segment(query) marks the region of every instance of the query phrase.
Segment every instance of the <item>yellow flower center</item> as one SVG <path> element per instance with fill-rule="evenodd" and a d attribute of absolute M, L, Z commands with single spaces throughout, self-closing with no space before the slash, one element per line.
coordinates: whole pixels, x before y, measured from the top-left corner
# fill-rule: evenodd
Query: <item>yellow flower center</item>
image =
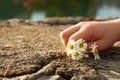
<path fill-rule="evenodd" d="M 78 47 L 81 48 L 83 47 L 83 42 L 79 42 L 81 43 L 78 43 Z"/>
<path fill-rule="evenodd" d="M 76 51 L 74 54 L 75 57 L 78 57 L 79 55 L 78 51 L 77 53 Z"/>
<path fill-rule="evenodd" d="M 69 44 L 69 47 L 72 51 L 73 48 L 73 44 Z"/>

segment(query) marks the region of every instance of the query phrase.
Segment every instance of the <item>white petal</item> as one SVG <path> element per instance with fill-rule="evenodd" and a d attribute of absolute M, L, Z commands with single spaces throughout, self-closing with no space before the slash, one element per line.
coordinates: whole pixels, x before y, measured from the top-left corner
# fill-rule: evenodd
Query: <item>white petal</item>
<path fill-rule="evenodd" d="M 66 53 L 69 54 L 73 54 L 74 52 L 74 50 L 66 49 Z"/>
<path fill-rule="evenodd" d="M 97 47 L 99 46 L 95 43 L 94 43 L 89 47 L 92 49 Z"/>
<path fill-rule="evenodd" d="M 69 39 L 68 44 L 72 44 L 70 43 L 74 44 L 76 42 L 74 40 L 70 40 Z"/>
<path fill-rule="evenodd" d="M 72 58 L 74 60 L 76 60 L 76 57 L 72 55 L 71 59 Z"/>
<path fill-rule="evenodd" d="M 95 55 L 95 60 L 100 60 L 100 56 L 99 55 Z"/>

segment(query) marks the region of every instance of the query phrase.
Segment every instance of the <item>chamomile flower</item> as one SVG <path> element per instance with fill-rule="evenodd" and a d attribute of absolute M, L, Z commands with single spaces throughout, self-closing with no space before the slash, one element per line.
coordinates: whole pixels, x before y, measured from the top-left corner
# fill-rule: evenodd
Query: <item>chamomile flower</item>
<path fill-rule="evenodd" d="M 99 60 L 100 58 L 97 47 L 99 46 L 95 43 L 94 43 L 89 47 L 93 50 L 91 52 L 94 54 L 95 58 L 95 60 Z"/>
<path fill-rule="evenodd" d="M 87 52 L 86 48 L 87 50 L 87 42 L 86 44 L 85 40 L 80 39 L 76 41 L 72 40 L 69 41 L 67 46 L 66 49 L 67 56 L 73 59 L 74 60 L 79 60 L 83 59 L 84 52 L 85 54 Z M 89 47 L 93 50 L 90 51 L 94 54 L 95 58 L 95 60 L 101 59 L 100 58 L 100 57 L 98 53 L 98 48 L 97 50 L 98 45 L 95 43 L 94 43 Z"/>
<path fill-rule="evenodd" d="M 80 39 L 76 41 L 75 46 L 76 51 L 80 52 L 81 53 L 85 53 L 87 48 L 87 42 L 86 44 L 85 40 Z"/>
<path fill-rule="evenodd" d="M 68 43 L 66 50 L 67 56 L 70 56 L 73 52 L 74 54 L 74 50 L 75 46 L 74 48 L 75 42 L 74 40 L 70 40 Z"/>
<path fill-rule="evenodd" d="M 80 60 L 84 57 L 81 55 L 82 54 L 75 51 L 74 52 L 71 56 L 72 59 L 75 60 Z"/>

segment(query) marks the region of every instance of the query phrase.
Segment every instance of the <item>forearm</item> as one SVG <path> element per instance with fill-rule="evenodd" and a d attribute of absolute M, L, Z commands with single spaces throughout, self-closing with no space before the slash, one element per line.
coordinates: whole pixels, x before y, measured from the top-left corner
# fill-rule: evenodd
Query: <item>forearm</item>
<path fill-rule="evenodd" d="M 112 28 L 113 26 L 113 33 L 116 33 L 116 38 L 118 42 L 120 39 L 120 19 L 114 19 L 116 20 L 112 20 L 108 21 L 108 23 Z"/>

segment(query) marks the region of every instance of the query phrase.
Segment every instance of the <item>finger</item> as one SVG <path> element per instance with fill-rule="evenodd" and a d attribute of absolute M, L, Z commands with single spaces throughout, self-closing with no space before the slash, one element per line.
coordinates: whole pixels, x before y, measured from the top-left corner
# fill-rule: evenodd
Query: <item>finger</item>
<path fill-rule="evenodd" d="M 92 36 L 93 36 L 91 32 L 85 29 L 80 29 L 80 30 L 76 32 L 70 36 L 69 40 L 75 40 L 75 41 L 79 39 L 82 39 L 86 41 L 86 42 L 90 42 L 88 41 L 92 40 Z"/>
<path fill-rule="evenodd" d="M 61 32 L 60 35 L 61 40 L 64 46 L 67 46 L 67 43 L 70 36 L 74 33 L 80 29 L 80 25 L 75 25 L 73 26 L 68 28 Z"/>
<path fill-rule="evenodd" d="M 112 41 L 108 41 L 107 39 L 99 39 L 99 40 L 92 42 L 88 42 L 88 46 L 87 50 L 91 50 L 90 46 L 94 43 L 96 43 L 98 45 L 98 49 L 99 51 L 103 51 L 107 49 L 113 45 L 114 44 L 110 42 Z"/>

